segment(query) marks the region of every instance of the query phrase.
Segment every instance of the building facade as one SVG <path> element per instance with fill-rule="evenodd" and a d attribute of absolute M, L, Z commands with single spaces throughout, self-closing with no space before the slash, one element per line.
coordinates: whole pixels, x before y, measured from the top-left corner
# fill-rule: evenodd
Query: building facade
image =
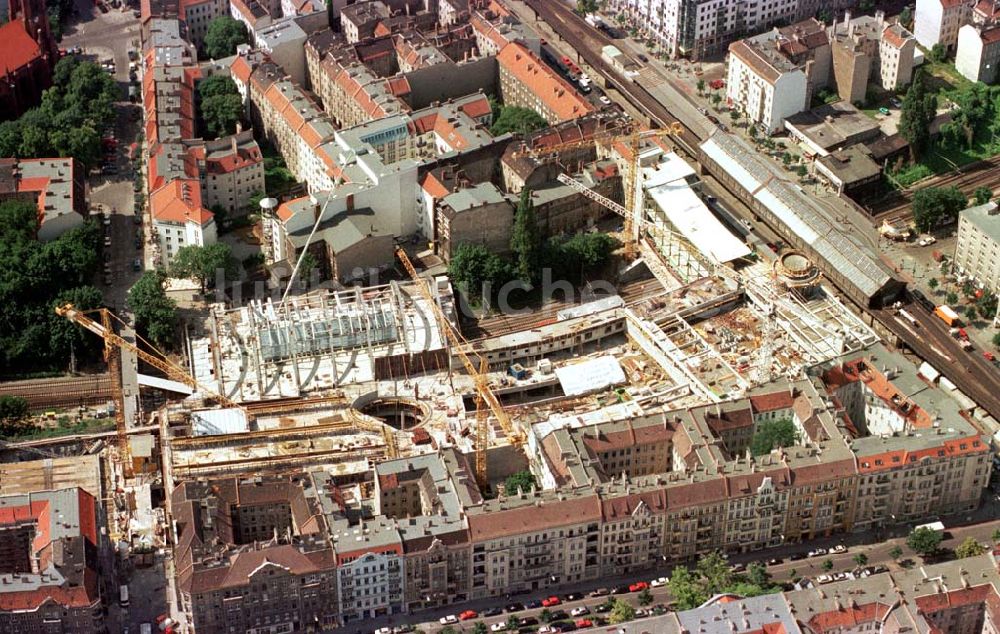
<path fill-rule="evenodd" d="M 989 27 L 985 28 L 969 24 L 962 27 L 959 32 L 955 60 L 955 69 L 962 75 L 971 81 L 992 84 L 996 82 L 1000 60 L 1000 27 Z"/>
<path fill-rule="evenodd" d="M 960 212 L 957 242 L 954 257 L 954 263 L 958 271 L 977 280 L 995 293 L 1000 292 L 1000 214 L 997 203 L 992 201 L 983 205 L 972 207 Z"/>
<path fill-rule="evenodd" d="M 726 99 L 732 106 L 744 112 L 748 119 L 770 134 L 782 128 L 784 119 L 807 108 L 808 82 L 804 71 L 793 64 L 775 50 L 749 40 L 741 40 L 730 45 L 727 67 Z"/>
<path fill-rule="evenodd" d="M 959 29 L 971 20 L 972 3 L 967 0 L 917 0 L 914 16 L 914 34 L 919 44 L 929 50 L 939 43 L 948 54 L 954 53 L 957 46 Z"/>
<path fill-rule="evenodd" d="M 4 79 L 0 84 L 0 121 L 13 119 L 39 103 L 43 90 L 51 85 L 53 69 L 59 58 L 57 44 L 51 34 L 45 3 L 41 0 L 9 0 L 5 5 L 7 12 L 6 19 L 0 27 L 0 74 Z"/>

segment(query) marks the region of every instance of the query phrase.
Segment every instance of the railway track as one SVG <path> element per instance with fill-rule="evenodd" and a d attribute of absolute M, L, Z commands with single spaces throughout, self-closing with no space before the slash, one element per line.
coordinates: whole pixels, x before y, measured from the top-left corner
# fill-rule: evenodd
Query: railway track
<path fill-rule="evenodd" d="M 975 189 L 982 186 L 995 190 L 1000 188 L 1000 157 L 993 158 L 961 167 L 958 171 L 929 178 L 914 187 L 898 192 L 890 198 L 872 206 L 871 211 L 873 218 L 878 221 L 885 220 L 891 222 L 908 219 L 912 216 L 912 201 L 915 192 L 928 187 L 943 187 L 956 186 L 966 194 L 970 196 Z"/>
<path fill-rule="evenodd" d="M 112 399 L 112 386 L 110 376 L 106 373 L 97 375 L 88 375 L 5 382 L 0 383 L 0 395 L 17 396 L 26 399 L 31 410 L 58 409 L 83 406 L 102 405 Z"/>
<path fill-rule="evenodd" d="M 667 108 L 641 86 L 623 77 L 606 63 L 599 52 L 603 46 L 615 44 L 614 40 L 592 28 L 568 6 L 558 0 L 524 0 L 525 4 L 541 19 L 548 23 L 571 48 L 594 69 L 604 76 L 606 80 L 625 96 L 639 109 L 647 113 L 652 121 L 661 127 L 665 127 L 679 121 L 683 128 L 682 134 L 672 138 L 691 156 L 695 156 L 701 139 L 681 118 L 670 113 Z"/>

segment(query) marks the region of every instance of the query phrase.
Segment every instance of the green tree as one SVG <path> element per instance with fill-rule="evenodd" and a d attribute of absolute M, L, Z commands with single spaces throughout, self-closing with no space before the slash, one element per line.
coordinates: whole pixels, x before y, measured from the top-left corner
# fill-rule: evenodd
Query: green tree
<path fill-rule="evenodd" d="M 957 304 L 959 300 L 959 296 L 954 292 L 952 291 L 947 293 L 945 300 L 949 305 L 953 305 Z"/>
<path fill-rule="evenodd" d="M 520 279 L 532 283 L 536 282 L 539 278 L 541 257 L 541 237 L 536 223 L 532 199 L 531 190 L 526 187 L 522 190 L 520 198 L 515 214 L 510 243 L 510 248 L 516 260 L 517 273 Z"/>
<path fill-rule="evenodd" d="M 859 568 L 864 567 L 868 562 L 868 556 L 863 553 L 857 553 L 852 558 L 855 564 Z"/>
<path fill-rule="evenodd" d="M 438 634 L 460 634 L 452 626 L 446 625 L 440 630 L 439 630 Z"/>
<path fill-rule="evenodd" d="M 706 83 L 704 79 L 699 79 L 696 84 L 696 88 L 699 95 L 701 95 L 705 92 Z"/>
<path fill-rule="evenodd" d="M 800 164 L 796 168 L 796 174 L 801 178 L 805 178 L 809 172 L 808 167 L 804 164 Z"/>
<path fill-rule="evenodd" d="M 501 258 L 482 245 L 465 243 L 459 245 L 453 255 L 448 268 L 448 274 L 467 297 L 477 300 L 483 297 L 484 285 L 489 282 L 492 286 L 491 296 L 504 284 L 513 279 L 516 273 L 513 267 L 505 260 Z"/>
<path fill-rule="evenodd" d="M 913 202 L 913 214 L 917 230 L 923 232 L 929 231 L 942 224 L 949 224 L 956 221 L 959 212 L 967 206 L 967 198 L 956 186 L 949 187 L 930 187 L 918 190 L 914 195 Z"/>
<path fill-rule="evenodd" d="M 762 421 L 757 426 L 751 441 L 750 451 L 753 455 L 758 456 L 770 453 L 773 449 L 792 446 L 798 441 L 798 435 L 793 420 L 786 418 L 767 421 Z"/>
<path fill-rule="evenodd" d="M 144 272 L 128 292 L 127 305 L 135 316 L 137 327 L 146 339 L 161 347 L 168 345 L 172 340 L 177 321 L 176 303 L 165 294 L 166 275 L 161 271 L 148 270 Z"/>
<path fill-rule="evenodd" d="M 8 395 L 1 395 L 0 400 L 0 437 L 10 438 L 18 436 L 32 430 L 33 426 L 29 420 L 29 405 L 27 400 L 21 397 Z"/>
<path fill-rule="evenodd" d="M 473 628 L 473 634 L 489 634 L 489 628 L 485 623 L 481 621 L 477 621 Z"/>
<path fill-rule="evenodd" d="M 890 557 L 894 560 L 898 560 L 903 554 L 902 548 L 898 546 L 894 546 L 888 553 Z"/>
<path fill-rule="evenodd" d="M 206 56 L 213 59 L 219 59 L 235 54 L 238 45 L 249 43 L 247 28 L 245 24 L 227 16 L 221 16 L 210 20 L 204 40 L 203 48 Z"/>
<path fill-rule="evenodd" d="M 673 571 L 668 583 L 669 594 L 674 598 L 676 610 L 680 611 L 692 609 L 702 604 L 709 598 L 699 582 L 698 576 L 694 574 L 685 566 L 677 566 Z"/>
<path fill-rule="evenodd" d="M 506 479 L 505 484 L 505 490 L 508 495 L 515 495 L 519 489 L 526 493 L 530 492 L 533 487 L 537 486 L 535 476 L 529 471 L 525 470 L 513 474 Z"/>
<path fill-rule="evenodd" d="M 978 133 L 989 133 L 987 124 L 992 123 L 995 118 L 995 94 L 992 88 L 981 83 L 977 82 L 968 84 L 949 95 L 955 106 L 950 110 L 951 119 L 941 129 L 942 137 L 945 142 L 951 145 L 970 149 L 974 147 Z"/>
<path fill-rule="evenodd" d="M 992 199 L 993 193 L 989 187 L 983 186 L 979 186 L 973 193 L 973 198 L 976 205 L 982 205 L 988 203 Z"/>
<path fill-rule="evenodd" d="M 995 333 L 992 338 L 991 341 L 994 347 L 1000 349 L 1000 333 Z"/>
<path fill-rule="evenodd" d="M 748 130 L 748 134 L 752 140 L 756 143 L 758 139 L 759 135 L 759 131 L 755 124 L 751 124 Z"/>
<path fill-rule="evenodd" d="M 975 301 L 974 307 L 983 320 L 991 319 L 997 314 L 998 297 L 987 289 L 984 289 L 979 297 Z"/>
<path fill-rule="evenodd" d="M 828 571 L 832 570 L 834 566 L 834 562 L 830 559 L 825 559 L 822 563 L 822 568 L 824 571 Z"/>
<path fill-rule="evenodd" d="M 230 247 L 222 242 L 206 246 L 186 246 L 179 249 L 174 258 L 170 273 L 173 277 L 190 279 L 199 283 L 202 293 L 208 287 L 214 284 L 218 276 L 222 276 L 225 280 L 234 280 L 238 272 L 238 264 L 231 251 Z"/>
<path fill-rule="evenodd" d="M 714 107 L 717 109 L 719 104 L 722 100 L 722 96 L 717 92 L 713 92 L 710 99 Z"/>
<path fill-rule="evenodd" d="M 549 623 L 552 619 L 552 612 L 548 608 L 544 608 L 539 615 L 539 620 L 544 623 Z"/>
<path fill-rule="evenodd" d="M 242 118 L 243 106 L 241 98 L 238 94 L 234 95 L 230 94 L 210 97 L 200 102 L 200 113 L 206 129 L 213 138 L 224 136 L 235 132 L 237 125 Z"/>
<path fill-rule="evenodd" d="M 929 142 L 929 127 L 935 116 L 936 102 L 936 96 L 927 92 L 923 71 L 918 71 L 915 76 L 902 102 L 900 119 L 898 129 L 900 134 L 909 144 L 911 162 L 916 163 L 922 155 Z"/>
<path fill-rule="evenodd" d="M 535 111 L 527 108 L 505 105 L 489 130 L 492 135 L 497 136 L 509 133 L 525 134 L 548 126 L 547 121 Z"/>
<path fill-rule="evenodd" d="M 913 15 L 911 7 L 905 6 L 899 15 L 899 21 L 904 27 L 908 29 L 912 29 Z"/>
<path fill-rule="evenodd" d="M 926 556 L 935 553 L 938 549 L 943 538 L 942 531 L 933 530 L 927 527 L 918 527 L 911 532 L 906 539 L 907 546 L 916 553 Z"/>
<path fill-rule="evenodd" d="M 933 277 L 929 279 L 927 283 L 929 288 L 933 291 L 937 289 L 939 285 L 939 281 L 937 280 L 938 279 Z"/>
<path fill-rule="evenodd" d="M 786 168 L 790 165 L 793 159 L 792 155 L 788 151 L 782 152 L 781 158 L 782 162 Z"/>
<path fill-rule="evenodd" d="M 620 624 L 631 620 L 635 618 L 635 610 L 631 605 L 624 601 L 619 599 L 615 599 L 613 607 L 609 614 L 609 622 L 612 624 Z"/>
<path fill-rule="evenodd" d="M 740 112 L 734 109 L 729 110 L 729 115 L 731 122 L 735 125 L 740 118 Z"/>
<path fill-rule="evenodd" d="M 722 592 L 733 583 L 733 573 L 725 556 L 720 551 L 712 551 L 699 559 L 696 565 L 696 571 L 702 581 L 706 593 L 711 596 Z"/>
<path fill-rule="evenodd" d="M 597 0 L 577 0 L 577 12 L 582 15 L 585 15 L 595 13 L 599 8 Z"/>
<path fill-rule="evenodd" d="M 960 545 L 955 548 L 955 553 L 956 557 L 961 558 L 976 557 L 986 552 L 987 548 L 981 544 L 974 538 L 970 536 L 965 539 Z"/>
<path fill-rule="evenodd" d="M 944 63 L 947 59 L 947 50 L 942 44 L 938 43 L 932 46 L 928 54 L 929 59 L 933 62 L 938 63 Z"/>
<path fill-rule="evenodd" d="M 995 529 L 992 534 L 992 540 L 995 542 L 1000 542 L 1000 529 Z"/>
<path fill-rule="evenodd" d="M 101 346 L 101 340 L 74 323 L 55 313 L 55 308 L 68 303 L 83 311 L 88 311 L 101 307 L 103 303 L 102 293 L 95 287 L 87 285 L 67 289 L 61 292 L 52 303 L 52 309 L 49 315 L 50 322 L 49 335 L 49 346 L 51 350 L 72 350 L 74 355 L 81 358 L 95 357 Z"/>
<path fill-rule="evenodd" d="M 759 563 L 755 562 L 748 566 L 746 575 L 747 579 L 751 584 L 764 588 L 768 587 L 770 584 L 770 575 L 766 568 L 767 567 Z"/>
<path fill-rule="evenodd" d="M 508 617 L 506 623 L 506 627 L 507 631 L 516 632 L 520 627 L 520 619 L 516 615 L 512 614 Z"/>
<path fill-rule="evenodd" d="M 650 590 L 647 588 L 641 591 L 637 596 L 637 600 L 640 606 L 644 607 L 652 604 L 654 599 L 652 594 Z"/>

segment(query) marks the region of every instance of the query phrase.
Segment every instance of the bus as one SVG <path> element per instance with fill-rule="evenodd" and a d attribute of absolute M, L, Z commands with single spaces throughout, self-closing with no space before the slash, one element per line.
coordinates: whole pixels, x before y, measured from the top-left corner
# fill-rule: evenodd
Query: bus
<path fill-rule="evenodd" d="M 124 585 L 120 585 L 119 592 L 119 602 L 122 607 L 128 607 L 129 603 L 129 591 L 127 585 L 123 584 Z"/>

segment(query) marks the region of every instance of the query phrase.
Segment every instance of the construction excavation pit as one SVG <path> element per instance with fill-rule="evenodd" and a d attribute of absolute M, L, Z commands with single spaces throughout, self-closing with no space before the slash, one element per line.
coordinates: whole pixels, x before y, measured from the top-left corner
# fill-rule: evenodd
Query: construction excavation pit
<path fill-rule="evenodd" d="M 360 413 L 376 419 L 398 430 L 404 431 L 413 429 L 421 425 L 428 420 L 430 413 L 429 407 L 425 404 L 410 398 L 386 397 L 379 397 L 357 407 Z"/>

